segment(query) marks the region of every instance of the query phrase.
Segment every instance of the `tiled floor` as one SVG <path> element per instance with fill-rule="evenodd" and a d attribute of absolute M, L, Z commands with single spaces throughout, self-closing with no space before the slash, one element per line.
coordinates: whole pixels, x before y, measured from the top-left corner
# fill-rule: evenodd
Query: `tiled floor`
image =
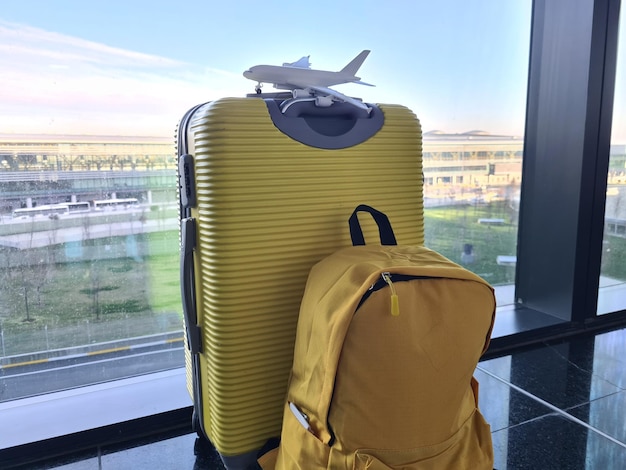
<path fill-rule="evenodd" d="M 496 468 L 500 470 L 511 469 L 573 469 L 626 469 L 626 329 L 552 345 L 547 345 L 480 363 L 476 375 L 480 383 L 480 407 L 487 420 L 491 424 Z M 70 462 L 42 465 L 30 468 L 45 469 L 54 468 L 67 470 L 116 469 L 195 469 L 220 469 L 219 459 L 214 455 L 196 459 L 193 453 L 195 435 L 185 434 L 153 442 L 142 443 L 130 448 L 99 448 Z"/>

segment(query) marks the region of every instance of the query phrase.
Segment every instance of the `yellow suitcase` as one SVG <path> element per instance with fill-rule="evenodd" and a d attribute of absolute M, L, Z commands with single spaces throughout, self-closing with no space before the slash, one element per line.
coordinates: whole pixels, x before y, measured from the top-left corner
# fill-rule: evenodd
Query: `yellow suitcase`
<path fill-rule="evenodd" d="M 352 245 L 345 225 L 354 208 L 361 203 L 376 207 L 392 218 L 399 245 L 423 245 L 421 130 L 418 119 L 408 108 L 397 105 L 372 105 L 369 114 L 342 102 L 323 109 L 310 102 L 283 101 L 278 94 L 274 98 L 256 97 L 222 99 L 194 107 L 182 119 L 178 126 L 179 186 L 181 209 L 181 280 L 185 317 L 188 390 L 194 401 L 194 424 L 199 434 L 208 437 L 229 469 L 246 468 L 267 440 L 280 435 L 284 400 L 292 361 L 298 312 L 308 273 L 313 265 L 339 248 Z M 364 237 L 378 239 L 376 224 L 363 221 Z"/>

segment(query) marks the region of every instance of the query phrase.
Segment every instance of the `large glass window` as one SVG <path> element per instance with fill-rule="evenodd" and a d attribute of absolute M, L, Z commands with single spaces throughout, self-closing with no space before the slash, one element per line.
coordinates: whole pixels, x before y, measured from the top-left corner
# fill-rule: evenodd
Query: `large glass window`
<path fill-rule="evenodd" d="M 279 65 L 309 54 L 316 69 L 339 70 L 363 48 L 373 50 L 358 74 L 376 88 L 347 84 L 337 90 L 370 102 L 397 103 L 412 108 L 423 124 L 427 245 L 470 268 L 495 284 L 512 284 L 514 272 L 531 2 L 480 1 L 407 4 L 398 0 L 376 4 L 321 2 L 305 21 L 281 0 L 263 6 L 200 2 L 182 9 L 163 2 L 111 2 L 95 5 L 75 1 L 39 2 L 34 0 L 7 4 L 0 15 L 0 57 L 2 61 L 0 134 L 0 352 L 2 356 L 0 400 L 8 400 L 183 365 L 182 330 L 178 272 L 178 240 L 174 128 L 181 115 L 192 105 L 219 97 L 254 93 L 254 84 L 243 77 L 241 72 L 258 63 Z M 319 22 L 338 22 L 341 26 L 320 31 Z M 276 24 L 276 11 L 284 10 L 280 23 Z"/>
<path fill-rule="evenodd" d="M 0 331 L 2 370 L 0 400 L 8 400 L 81 385 L 180 366 L 182 342 L 179 291 L 177 283 L 178 233 L 174 161 L 171 141 L 159 138 L 90 137 L 34 134 L 27 136 L 1 136 L 0 145 L 2 155 L 0 176 L 3 210 L 0 227 L 1 276 Z"/>
<path fill-rule="evenodd" d="M 616 75 L 609 165 L 607 185 L 604 233 L 600 285 L 598 300 L 598 314 L 604 314 L 619 310 L 626 309 L 626 241 L 626 35 L 624 31 L 624 10 L 622 7 L 620 15 L 620 26 Z"/>
<path fill-rule="evenodd" d="M 490 11 L 471 8 L 456 19 L 449 19 L 453 24 L 446 29 L 446 38 L 428 45 L 432 53 L 444 57 L 451 52 L 447 47 L 454 47 L 461 61 L 443 61 L 437 69 L 431 71 L 433 77 L 448 84 L 443 95 L 437 95 L 438 86 L 433 82 L 424 88 L 434 90 L 434 96 L 430 98 L 434 111 L 424 114 L 424 178 L 426 245 L 444 254 L 454 261 L 477 273 L 497 287 L 499 305 L 513 303 L 513 284 L 515 279 L 517 228 L 519 210 L 531 16 L 531 2 L 503 3 L 485 5 Z M 460 19 L 467 13 L 470 21 Z"/>

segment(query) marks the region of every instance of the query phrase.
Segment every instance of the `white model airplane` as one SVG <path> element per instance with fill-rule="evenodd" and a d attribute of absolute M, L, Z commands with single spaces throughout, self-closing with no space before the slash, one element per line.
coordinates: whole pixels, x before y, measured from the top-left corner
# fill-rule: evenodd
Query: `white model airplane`
<path fill-rule="evenodd" d="M 280 89 L 292 90 L 294 99 L 314 99 L 317 105 L 323 107 L 330 106 L 336 100 L 349 103 L 357 107 L 365 110 L 369 113 L 371 109 L 361 101 L 347 96 L 335 90 L 329 88 L 330 86 L 347 83 L 355 83 L 370 86 L 375 86 L 364 82 L 355 75 L 369 54 L 370 50 L 364 50 L 341 70 L 337 72 L 311 69 L 308 55 L 292 63 L 285 63 L 281 66 L 261 65 L 254 66 L 244 72 L 244 77 L 257 82 L 255 89 L 257 93 L 261 93 L 262 83 L 271 83 L 275 88 Z"/>

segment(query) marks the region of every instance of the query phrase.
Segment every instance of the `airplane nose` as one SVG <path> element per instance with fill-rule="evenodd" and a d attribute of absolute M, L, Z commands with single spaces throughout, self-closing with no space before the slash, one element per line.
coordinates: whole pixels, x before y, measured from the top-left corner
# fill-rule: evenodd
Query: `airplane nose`
<path fill-rule="evenodd" d="M 248 70 L 247 70 L 243 72 L 243 76 L 246 78 L 250 78 L 251 74 L 252 74 L 252 70 L 250 69 Z"/>

